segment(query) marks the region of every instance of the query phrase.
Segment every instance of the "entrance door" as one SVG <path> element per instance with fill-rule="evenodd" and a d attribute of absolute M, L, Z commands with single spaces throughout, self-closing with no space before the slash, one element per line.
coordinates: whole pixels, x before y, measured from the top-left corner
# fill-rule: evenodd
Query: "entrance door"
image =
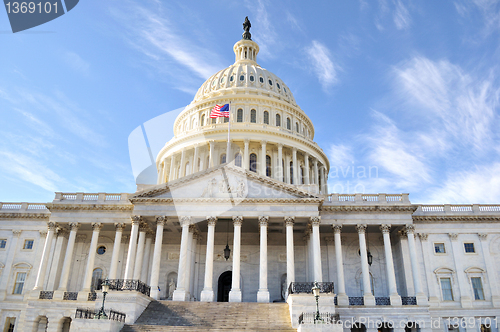
<path fill-rule="evenodd" d="M 218 289 L 217 302 L 228 302 L 229 300 L 229 293 L 231 289 L 232 279 L 232 273 L 231 271 L 227 271 L 223 273 L 219 276 L 218 283 Z"/>

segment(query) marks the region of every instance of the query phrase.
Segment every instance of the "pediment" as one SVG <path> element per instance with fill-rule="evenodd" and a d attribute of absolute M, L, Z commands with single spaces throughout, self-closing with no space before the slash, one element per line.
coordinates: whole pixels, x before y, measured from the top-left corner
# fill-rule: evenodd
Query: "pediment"
<path fill-rule="evenodd" d="M 217 200 L 231 200 L 242 201 L 250 199 L 278 199 L 282 200 L 315 199 L 320 200 L 319 197 L 290 185 L 275 180 L 268 177 L 264 177 L 238 167 L 226 164 L 213 168 L 199 172 L 165 184 L 159 185 L 137 193 L 131 199 L 131 201 L 143 201 L 148 199 L 159 200 L 194 199 L 199 199 L 204 201 Z"/>

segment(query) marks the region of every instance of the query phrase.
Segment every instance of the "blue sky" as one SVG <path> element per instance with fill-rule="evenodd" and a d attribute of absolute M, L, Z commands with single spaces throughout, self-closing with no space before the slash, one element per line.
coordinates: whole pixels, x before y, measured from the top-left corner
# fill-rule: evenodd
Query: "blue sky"
<path fill-rule="evenodd" d="M 284 80 L 293 92 L 297 102 L 313 121 L 316 132 L 315 140 L 329 156 L 332 165 L 329 180 L 330 192 L 408 193 L 413 203 L 500 203 L 500 197 L 500 67 L 500 2 L 491 0 L 457 1 L 403 1 L 397 0 L 361 1 L 205 1 L 113 0 L 101 1 L 83 0 L 71 11 L 50 23 L 12 35 L 6 12 L 0 10 L 0 115 L 0 201 L 48 202 L 54 198 L 54 191 L 75 192 L 134 192 L 135 188 L 128 148 L 128 135 L 138 126 L 159 115 L 189 104 L 198 88 L 210 75 L 234 62 L 233 44 L 241 38 L 243 18 L 248 15 L 252 23 L 251 36 L 260 46 L 258 63 Z"/>

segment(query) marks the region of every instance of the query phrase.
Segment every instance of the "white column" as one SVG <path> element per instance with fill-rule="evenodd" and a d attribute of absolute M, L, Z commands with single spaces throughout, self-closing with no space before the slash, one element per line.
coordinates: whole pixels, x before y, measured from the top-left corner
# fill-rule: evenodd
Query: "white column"
<path fill-rule="evenodd" d="M 201 301 L 208 302 L 214 301 L 213 282 L 213 271 L 214 249 L 214 240 L 215 226 L 217 221 L 217 217 L 211 216 L 213 217 L 207 217 L 208 226 L 207 237 L 206 260 L 205 265 L 205 269 L 204 288 L 201 293 Z"/>
<path fill-rule="evenodd" d="M 299 185 L 299 174 L 298 168 L 299 170 L 297 159 L 297 148 L 293 147 L 292 149 L 292 153 L 293 171 L 293 184 L 295 185 Z"/>
<path fill-rule="evenodd" d="M 324 166 L 321 166 L 320 168 L 321 184 L 320 192 L 321 194 L 325 195 L 327 194 L 325 190 L 325 181 L 324 170 Z"/>
<path fill-rule="evenodd" d="M 215 144 L 214 140 L 210 140 L 209 143 L 210 148 L 209 153 L 209 164 L 208 166 L 209 168 L 214 167 L 214 156 L 215 158 L 214 151 L 214 144 Z"/>
<path fill-rule="evenodd" d="M 42 254 L 41 263 L 38 271 L 36 280 L 34 290 L 38 290 L 42 291 L 43 289 L 48 261 L 54 234 L 56 229 L 56 223 L 52 222 L 48 222 L 48 230 Z"/>
<path fill-rule="evenodd" d="M 242 302 L 242 295 L 240 287 L 240 257 L 241 235 L 241 227 L 243 220 L 243 216 L 233 216 L 234 231 L 233 250 L 233 261 L 232 282 L 232 286 L 231 290 L 229 294 L 229 302 Z"/>
<path fill-rule="evenodd" d="M 259 289 L 257 295 L 257 302 L 270 302 L 270 297 L 268 289 L 268 273 L 267 250 L 267 230 L 269 218 L 268 216 L 259 216 L 260 240 L 260 248 L 259 283 Z"/>
<path fill-rule="evenodd" d="M 185 171 L 185 165 L 186 153 L 186 149 L 182 149 L 181 154 L 180 169 L 180 173 L 179 178 L 182 177 L 186 176 Z"/>
<path fill-rule="evenodd" d="M 486 271 L 487 278 L 491 293 L 492 297 L 492 305 L 497 308 L 500 307 L 500 296 L 498 290 L 498 286 L 496 282 L 495 270 L 494 262 L 491 257 L 489 246 L 489 242 L 487 241 L 488 235 L 487 233 L 479 233 L 478 235 L 480 240 L 482 253 L 483 254 Z"/>
<path fill-rule="evenodd" d="M 342 225 L 332 225 L 334 233 L 335 251 L 336 262 L 337 278 L 337 297 L 338 305 L 347 306 L 349 303 L 345 288 L 345 282 L 343 264 L 343 257 L 341 241 L 341 233 Z"/>
<path fill-rule="evenodd" d="M 249 145 L 250 141 L 249 139 L 245 139 L 244 142 L 244 147 L 243 164 L 243 168 L 246 170 L 250 169 L 249 168 Z"/>
<path fill-rule="evenodd" d="M 169 173 L 169 177 L 168 181 L 170 181 L 174 180 L 175 164 L 175 156 L 173 155 L 169 158 L 171 159 L 171 163 Z"/>
<path fill-rule="evenodd" d="M 365 234 L 367 226 L 366 224 L 359 224 L 355 226 L 357 231 L 358 231 L 360 252 L 361 260 L 362 276 L 364 295 L 363 293 L 364 299 L 364 305 L 375 305 L 375 299 L 372 293 L 371 287 L 369 267 L 368 261 L 366 241 Z"/>
<path fill-rule="evenodd" d="M 124 227 L 125 227 L 125 223 L 116 223 L 114 224 L 115 228 L 115 237 L 111 261 L 109 273 L 109 279 L 116 279 L 118 265 L 121 245 L 121 241 Z"/>
<path fill-rule="evenodd" d="M 189 229 L 188 238 L 187 255 L 186 259 L 185 272 L 185 278 L 186 300 L 190 301 L 191 297 L 190 291 L 191 287 L 191 273 L 193 261 L 192 262 L 193 255 L 192 257 L 193 245 L 194 234 L 195 228 L 194 230 L 194 225 L 190 225 Z"/>
<path fill-rule="evenodd" d="M 58 290 L 61 291 L 66 291 L 67 289 L 70 271 L 71 266 L 73 259 L 73 253 L 76 237 L 77 231 L 81 224 L 73 222 L 69 224 L 70 228 L 70 232 L 67 246 L 64 260 Z"/>
<path fill-rule="evenodd" d="M 163 236 L 163 232 L 164 224 L 167 218 L 163 216 L 157 216 L 156 219 L 157 228 L 156 229 L 156 234 L 152 266 L 150 286 L 151 288 L 151 297 L 158 301 L 160 295 L 159 292 L 159 277 L 161 260 L 161 256 Z"/>
<path fill-rule="evenodd" d="M 164 170 L 165 167 L 164 162 L 161 162 L 157 170 L 157 184 L 161 184 L 162 182 L 162 178 Z"/>
<path fill-rule="evenodd" d="M 135 260 L 137 244 L 137 238 L 138 234 L 139 226 L 142 221 L 142 216 L 132 216 L 132 225 L 130 238 L 127 257 L 126 265 L 125 270 L 124 279 L 132 279 L 133 275 Z"/>
<path fill-rule="evenodd" d="M 48 258 L 51 262 L 47 282 L 44 288 L 47 290 L 56 290 L 56 282 L 59 282 L 61 270 L 61 266 L 63 259 L 63 247 L 67 247 L 68 233 L 67 229 L 60 227 L 59 226 L 56 230 L 57 237 L 55 243 L 55 245 L 53 249 L 52 258 Z"/>
<path fill-rule="evenodd" d="M 459 299 L 461 304 L 462 308 L 472 308 L 472 297 L 470 283 L 468 276 L 464 273 L 456 273 L 456 279 L 458 282 L 459 298 L 455 299 Z M 456 271 L 465 271 L 464 260 L 464 249 L 462 243 L 458 241 L 459 233 L 449 233 L 451 244 L 451 249 L 450 256 L 452 256 L 454 261 Z M 418 296 L 417 297 L 417 305 L 418 303 Z M 411 249 L 409 245 L 410 251 L 411 255 Z M 416 292 L 418 294 L 417 289 Z"/>
<path fill-rule="evenodd" d="M 194 153 L 192 169 L 193 170 L 192 173 L 195 173 L 199 171 L 198 166 L 198 152 L 199 148 L 198 144 L 195 144 L 194 149 Z"/>
<path fill-rule="evenodd" d="M 186 284 L 186 272 L 188 251 L 189 229 L 191 218 L 187 216 L 181 216 L 180 219 L 180 223 L 182 227 L 182 231 L 179 262 L 178 273 L 177 287 L 173 294 L 173 301 L 186 301 L 187 297 Z"/>
<path fill-rule="evenodd" d="M 82 291 L 86 293 L 90 292 L 94 265 L 96 252 L 98 243 L 99 234 L 102 227 L 102 223 L 94 222 L 92 225 L 93 232 L 90 246 L 88 256 L 87 262 Z"/>
<path fill-rule="evenodd" d="M 397 289 L 394 265 L 392 253 L 392 247 L 390 237 L 390 231 L 391 225 L 385 224 L 380 225 L 380 229 L 383 235 L 384 246 L 386 265 L 387 280 L 391 305 L 395 305 L 399 306 L 402 305 L 401 298 L 398 293 Z"/>
<path fill-rule="evenodd" d="M 294 254 L 294 247 L 293 228 L 295 217 L 284 217 L 286 228 L 286 239 L 287 261 L 287 290 L 289 286 L 290 288 L 290 283 L 295 282 L 295 277 Z"/>
<path fill-rule="evenodd" d="M 261 174 L 262 176 L 266 176 L 266 155 L 267 155 L 266 151 L 266 147 L 267 141 L 263 140 L 261 142 L 261 149 L 262 147 L 261 156 Z"/>
<path fill-rule="evenodd" d="M 322 265 L 321 258 L 320 237 L 319 228 L 321 217 L 310 217 L 312 228 L 313 262 L 314 265 L 313 268 L 314 281 L 322 282 Z"/>
<path fill-rule="evenodd" d="M 316 159 L 314 159 L 314 184 L 318 186 L 318 194 L 321 189 L 320 187 L 319 189 L 319 179 L 318 164 L 318 160 Z"/>
<path fill-rule="evenodd" d="M 304 183 L 305 185 L 309 185 L 310 184 L 309 175 L 309 155 L 308 153 L 304 153 L 304 162 L 305 166 L 304 173 Z"/>
<path fill-rule="evenodd" d="M 433 244 L 428 242 L 428 233 L 418 233 L 421 243 L 422 252 L 424 265 L 424 270 L 426 275 L 426 279 L 428 288 L 429 302 L 430 306 L 439 306 L 440 299 L 441 295 L 439 291 L 436 287 L 437 286 L 436 280 L 436 276 L 433 272 L 432 267 L 434 262 L 431 258 L 433 254 L 434 250 Z"/>
<path fill-rule="evenodd" d="M 417 304 L 427 304 L 427 298 L 423 292 L 420 277 L 420 271 L 418 265 L 416 250 L 414 235 L 415 226 L 410 224 L 406 226 L 406 230 L 410 255 L 410 259 L 412 268 L 412 273 L 414 284 L 415 291 L 417 299 Z"/>
<path fill-rule="evenodd" d="M 151 251 L 152 237 L 152 233 L 149 229 L 146 233 L 146 239 L 144 249 L 144 256 L 143 260 L 141 273 L 140 278 L 140 280 L 147 284 L 149 283 L 148 277 L 150 258 Z"/>
<path fill-rule="evenodd" d="M 139 238 L 135 260 L 134 267 L 133 279 L 136 280 L 140 279 L 140 277 L 142 270 L 142 265 L 144 254 L 145 239 L 147 230 L 147 224 L 141 224 L 140 227 Z"/>
<path fill-rule="evenodd" d="M 279 143 L 278 144 L 278 180 L 281 181 L 283 180 L 283 155 L 282 151 L 283 147 L 283 144 Z"/>

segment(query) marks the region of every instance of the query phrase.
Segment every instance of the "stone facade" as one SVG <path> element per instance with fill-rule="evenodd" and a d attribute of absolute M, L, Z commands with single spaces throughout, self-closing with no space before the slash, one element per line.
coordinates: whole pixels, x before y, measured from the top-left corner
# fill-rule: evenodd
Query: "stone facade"
<path fill-rule="evenodd" d="M 414 205 L 407 194 L 327 194 L 326 182 L 329 166 L 328 158 L 314 141 L 314 128 L 309 118 L 297 105 L 288 87 L 277 77 L 257 64 L 258 45 L 249 39 L 235 44 L 236 63 L 205 81 L 190 105 L 181 113 L 174 124 L 175 136 L 157 156 L 158 182 L 155 186 L 139 185 L 137 193 L 56 193 L 53 202 L 45 204 L 19 203 L 0 203 L 0 325 L 7 331 L 68 331 L 71 325 L 97 329 L 75 317 L 76 308 L 101 307 L 100 279 L 108 278 L 115 282 L 133 280 L 133 291 L 118 285 L 108 294 L 107 307 L 127 313 L 126 323 L 133 323 L 151 300 L 263 302 L 288 301 L 293 326 L 297 327 L 300 313 L 315 311 L 314 296 L 302 293 L 288 293 L 290 283 L 334 282 L 334 293 L 320 295 L 320 310 L 335 315 L 345 330 L 378 329 L 401 332 L 405 329 L 448 331 L 455 324 L 462 330 L 493 331 L 500 316 L 500 205 Z M 230 102 L 231 106 L 232 141 L 227 145 L 227 124 L 221 118 L 209 123 L 209 110 L 215 105 Z"/>

